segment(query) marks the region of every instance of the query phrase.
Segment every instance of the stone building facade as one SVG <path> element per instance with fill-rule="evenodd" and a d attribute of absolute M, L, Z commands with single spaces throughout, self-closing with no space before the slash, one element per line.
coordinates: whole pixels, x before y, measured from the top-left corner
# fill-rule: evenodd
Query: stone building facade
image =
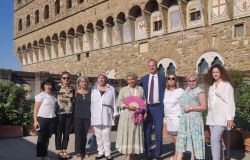
<path fill-rule="evenodd" d="M 65 70 L 72 72 L 74 74 L 82 74 L 93 77 L 102 72 L 106 73 L 110 78 L 123 78 L 127 72 L 132 71 L 141 76 L 147 72 L 147 63 L 148 59 L 153 58 L 158 61 L 159 72 L 163 74 L 170 72 L 176 72 L 179 76 L 184 76 L 191 71 L 195 71 L 198 73 L 206 73 L 210 66 L 219 62 L 228 69 L 250 70 L 250 0 L 128 0 L 124 1 L 120 0 L 15 0 L 14 13 L 14 51 L 22 66 L 24 71 L 30 71 L 34 72 L 43 71 L 47 71 L 51 73 L 59 73 Z"/>

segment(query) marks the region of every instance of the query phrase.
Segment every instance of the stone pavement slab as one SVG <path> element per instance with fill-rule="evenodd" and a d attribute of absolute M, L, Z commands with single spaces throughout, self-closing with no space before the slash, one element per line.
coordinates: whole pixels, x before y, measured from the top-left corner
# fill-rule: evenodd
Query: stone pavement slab
<path fill-rule="evenodd" d="M 36 143 L 37 137 L 35 136 L 27 136 L 29 137 L 12 138 L 4 139 L 0 139 L 0 160 L 35 160 L 36 158 Z M 166 160 L 170 159 L 172 155 L 172 150 L 173 146 L 171 142 L 171 139 L 167 138 L 163 138 L 163 153 L 162 158 Z M 245 153 L 243 150 L 232 150 L 231 155 L 232 160 L 250 160 L 250 154 Z M 115 160 L 121 160 L 125 159 L 125 156 L 119 153 L 115 148 L 116 132 L 112 132 L 112 155 Z M 55 149 L 55 141 L 54 136 L 50 139 L 49 150 L 49 157 L 53 159 L 53 160 L 57 160 L 57 153 Z M 75 159 L 74 152 L 74 134 L 71 134 L 69 143 L 68 148 L 68 152 L 73 156 L 73 160 Z M 97 152 L 95 148 L 90 148 L 86 151 L 90 153 L 90 157 L 86 158 L 86 160 L 94 160 L 95 157 Z M 211 160 L 211 153 L 210 148 L 208 145 L 206 148 L 206 160 Z M 139 160 L 143 159 L 143 155 L 137 155 L 134 160 Z M 189 155 L 187 154 L 184 159 L 188 159 Z M 89 133 L 88 137 L 92 136 Z"/>

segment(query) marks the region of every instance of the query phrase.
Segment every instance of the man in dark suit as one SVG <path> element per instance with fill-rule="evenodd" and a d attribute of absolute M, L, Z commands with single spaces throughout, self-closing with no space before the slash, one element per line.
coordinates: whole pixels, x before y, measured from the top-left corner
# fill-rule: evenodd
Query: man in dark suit
<path fill-rule="evenodd" d="M 156 140 L 155 159 L 161 159 L 162 139 L 163 122 L 164 114 L 164 108 L 163 104 L 164 92 L 166 84 L 166 80 L 164 76 L 157 74 L 157 63 L 154 59 L 150 59 L 148 62 L 148 66 L 149 74 L 146 75 L 141 78 L 140 83 L 144 90 L 147 103 L 147 118 L 144 123 L 145 146 L 145 150 L 147 159 L 152 159 L 153 155 L 151 147 L 152 143 L 151 142 L 151 136 L 152 128 L 154 125 L 154 129 L 156 138 Z"/>

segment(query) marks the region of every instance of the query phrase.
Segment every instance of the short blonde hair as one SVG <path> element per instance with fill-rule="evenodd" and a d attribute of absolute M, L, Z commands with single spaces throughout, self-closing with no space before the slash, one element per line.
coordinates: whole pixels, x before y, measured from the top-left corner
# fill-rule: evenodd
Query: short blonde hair
<path fill-rule="evenodd" d="M 196 73 L 193 72 L 189 73 L 186 77 L 187 82 L 190 78 L 195 78 L 195 79 L 198 83 L 198 75 Z"/>
<path fill-rule="evenodd" d="M 133 77 L 136 81 L 138 77 L 135 73 L 131 72 L 128 72 L 126 75 L 126 79 L 127 81 L 128 77 Z"/>
<path fill-rule="evenodd" d="M 76 86 L 77 84 L 77 89 L 79 89 L 79 83 L 82 81 L 88 82 L 87 83 L 89 87 L 89 81 L 88 77 L 83 76 L 79 76 L 81 77 L 78 77 L 76 83 L 77 83 Z"/>

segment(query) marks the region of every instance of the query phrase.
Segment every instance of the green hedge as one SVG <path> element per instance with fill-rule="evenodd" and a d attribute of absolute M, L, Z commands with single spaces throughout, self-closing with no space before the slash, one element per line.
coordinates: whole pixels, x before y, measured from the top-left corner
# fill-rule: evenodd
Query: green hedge
<path fill-rule="evenodd" d="M 28 126 L 31 123 L 33 115 L 33 102 L 26 99 L 26 91 L 22 88 L 18 86 L 13 83 L 0 83 L 0 125 L 16 125 L 24 127 Z"/>

